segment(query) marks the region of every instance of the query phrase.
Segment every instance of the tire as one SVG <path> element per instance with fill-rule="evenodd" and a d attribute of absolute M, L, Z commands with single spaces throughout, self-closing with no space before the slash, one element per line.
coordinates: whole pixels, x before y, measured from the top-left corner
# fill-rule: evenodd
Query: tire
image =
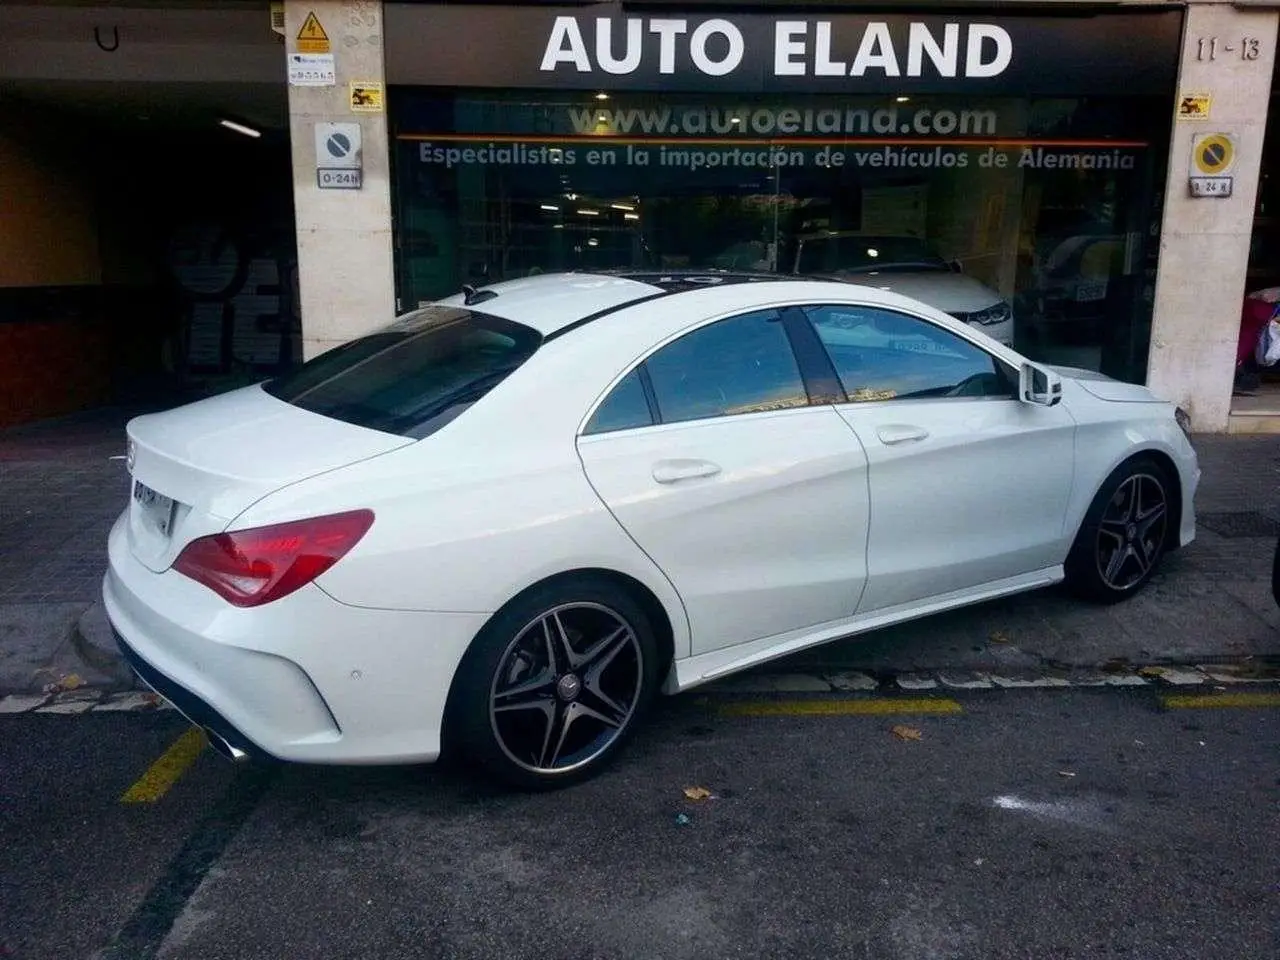
<path fill-rule="evenodd" d="M 478 766 L 485 774 L 514 786 L 532 790 L 562 787 L 588 779 L 602 770 L 622 749 L 644 717 L 658 689 L 663 666 L 653 626 L 640 604 L 625 590 L 605 579 L 582 577 L 555 582 L 527 591 L 498 612 L 482 629 L 463 658 L 451 691 L 446 728 L 450 755 Z"/>
<path fill-rule="evenodd" d="M 1157 569 L 1167 549 L 1170 536 L 1174 534 L 1172 507 L 1175 481 L 1165 469 L 1151 459 L 1139 457 L 1122 464 L 1103 482 L 1088 509 L 1065 563 L 1066 584 L 1073 593 L 1092 602 L 1108 604 L 1124 600 L 1140 591 Z"/>

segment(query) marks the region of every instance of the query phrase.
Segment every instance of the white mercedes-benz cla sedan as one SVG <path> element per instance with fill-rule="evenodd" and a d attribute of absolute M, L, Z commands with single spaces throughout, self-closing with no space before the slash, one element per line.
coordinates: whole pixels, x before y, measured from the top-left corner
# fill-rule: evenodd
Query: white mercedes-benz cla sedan
<path fill-rule="evenodd" d="M 727 274 L 558 274 L 465 289 L 264 383 L 131 421 L 127 429 L 132 498 L 110 534 L 104 601 L 122 649 L 142 678 L 203 728 L 224 755 L 332 763 L 428 762 L 449 751 L 525 787 L 569 783 L 592 773 L 618 752 L 659 690 L 672 694 L 804 648 L 920 616 L 1065 580 L 1085 598 L 1118 601 L 1141 589 L 1164 554 L 1192 541 L 1198 467 L 1183 414 L 1139 386 L 1033 364 L 974 327 L 901 295 L 844 282 Z"/>

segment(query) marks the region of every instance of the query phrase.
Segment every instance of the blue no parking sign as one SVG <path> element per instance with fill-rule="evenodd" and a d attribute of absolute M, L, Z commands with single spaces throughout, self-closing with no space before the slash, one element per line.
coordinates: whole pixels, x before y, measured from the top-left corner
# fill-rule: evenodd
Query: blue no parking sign
<path fill-rule="evenodd" d="M 317 175 L 317 186 L 322 189 L 360 189 L 362 185 L 362 141 L 360 124 L 355 122 L 316 123 L 314 129 Z"/>

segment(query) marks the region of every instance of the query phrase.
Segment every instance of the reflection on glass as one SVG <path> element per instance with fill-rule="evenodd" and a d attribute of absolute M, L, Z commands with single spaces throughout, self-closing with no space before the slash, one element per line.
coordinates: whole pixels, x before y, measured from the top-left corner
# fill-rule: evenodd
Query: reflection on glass
<path fill-rule="evenodd" d="M 965 101 L 942 97 L 740 99 L 593 92 L 549 94 L 414 91 L 397 113 L 397 220 L 401 301 L 408 306 L 451 294 L 464 282 L 485 282 L 563 270 L 680 269 L 820 274 L 892 290 L 952 315 L 1035 359 L 1096 369 L 1124 379 L 1143 380 L 1146 361 L 1168 111 L 1138 98 Z"/>

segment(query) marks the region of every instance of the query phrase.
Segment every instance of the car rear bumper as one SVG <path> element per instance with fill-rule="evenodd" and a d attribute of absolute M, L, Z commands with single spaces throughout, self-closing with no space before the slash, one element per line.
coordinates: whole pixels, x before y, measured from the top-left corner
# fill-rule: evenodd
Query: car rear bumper
<path fill-rule="evenodd" d="M 366 609 L 339 604 L 314 584 L 260 608 L 236 609 L 204 587 L 175 572 L 153 573 L 131 555 L 122 523 L 118 522 L 109 540 L 109 567 L 103 582 L 104 606 L 122 651 L 141 678 L 189 718 L 221 739 L 226 753 L 314 763 L 384 763 L 429 762 L 439 757 L 445 700 L 459 660 L 485 619 L 485 615 Z"/>
<path fill-rule="evenodd" d="M 215 749 L 233 761 L 274 759 L 264 750 L 254 743 L 209 704 L 155 668 L 133 649 L 114 628 L 113 635 L 119 649 L 133 670 L 151 689 L 174 705 L 190 722 L 204 729 Z"/>

